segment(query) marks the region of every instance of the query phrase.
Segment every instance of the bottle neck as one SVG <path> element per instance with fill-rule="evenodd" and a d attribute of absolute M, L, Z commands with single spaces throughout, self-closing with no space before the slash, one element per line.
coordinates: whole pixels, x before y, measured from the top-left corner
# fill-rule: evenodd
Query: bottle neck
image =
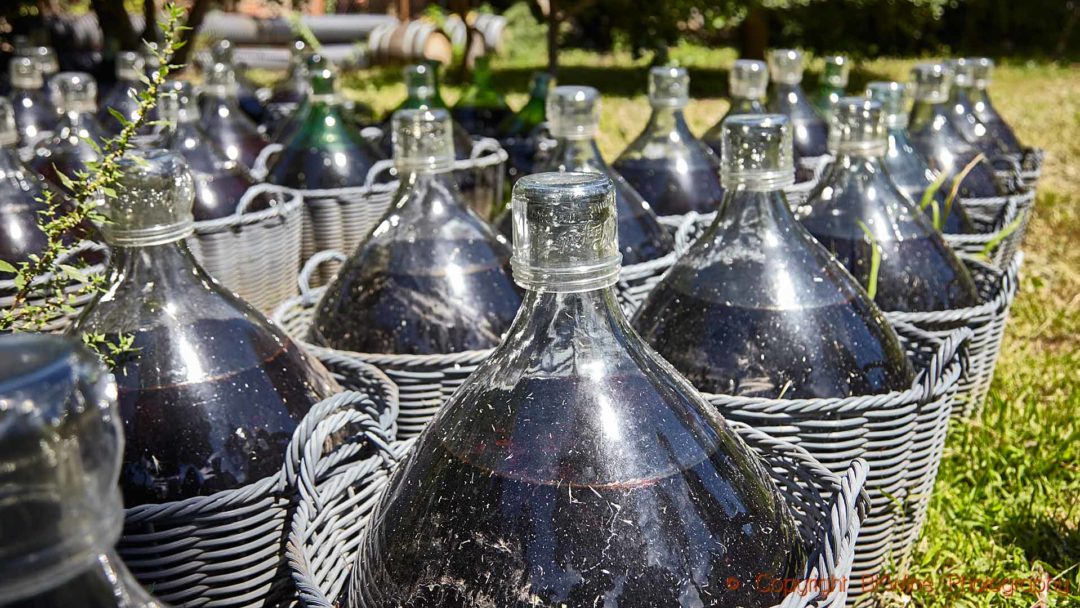
<path fill-rule="evenodd" d="M 525 344 L 534 346 L 540 352 L 564 352 L 568 346 L 573 349 L 575 359 L 571 365 L 561 362 L 543 367 L 550 370 L 563 369 L 569 374 L 587 373 L 579 367 L 581 363 L 599 359 L 602 353 L 618 344 L 624 349 L 625 335 L 631 330 L 619 303 L 613 286 L 578 292 L 564 292 L 527 290 L 518 315 L 504 340 L 504 345 Z"/>
<path fill-rule="evenodd" d="M 0 146 L 0 181 L 5 181 L 14 177 L 19 177 L 25 174 L 26 172 L 18 155 L 18 149 L 17 144 L 12 143 Z"/>
<path fill-rule="evenodd" d="M 838 151 L 836 158 L 830 166 L 830 174 L 823 179 L 824 182 L 830 182 L 854 173 L 871 173 L 881 175 L 887 175 L 884 163 L 884 146 L 881 152 Z"/>
<path fill-rule="evenodd" d="M 59 119 L 56 130 L 62 139 L 81 138 L 92 138 L 97 134 L 96 119 L 91 113 L 83 111 L 67 111 L 59 114 Z"/>
<path fill-rule="evenodd" d="M 552 154 L 552 162 L 555 168 L 565 171 L 600 172 L 609 172 L 607 164 L 604 160 L 593 137 L 573 138 L 560 137 L 555 149 Z"/>
<path fill-rule="evenodd" d="M 764 107 L 759 98 L 741 97 L 732 97 L 731 106 L 728 112 L 729 115 L 746 114 L 760 114 L 765 112 Z"/>
<path fill-rule="evenodd" d="M 765 190 L 749 190 L 736 188 L 726 191 L 717 213 L 719 219 L 721 223 L 737 222 L 742 223 L 748 221 L 755 224 L 770 224 L 782 227 L 798 227 L 798 222 L 790 208 L 783 190 L 779 189 Z"/>
<path fill-rule="evenodd" d="M 689 129 L 686 123 L 682 106 L 660 106 L 654 105 L 648 122 L 646 128 L 646 132 L 661 133 L 677 133 L 681 136 L 689 134 Z"/>
<path fill-rule="evenodd" d="M 912 129 L 917 129 L 929 123 L 933 122 L 936 118 L 946 116 L 946 103 L 933 103 L 926 101 L 917 100 L 913 105 L 910 115 L 909 126 Z"/>

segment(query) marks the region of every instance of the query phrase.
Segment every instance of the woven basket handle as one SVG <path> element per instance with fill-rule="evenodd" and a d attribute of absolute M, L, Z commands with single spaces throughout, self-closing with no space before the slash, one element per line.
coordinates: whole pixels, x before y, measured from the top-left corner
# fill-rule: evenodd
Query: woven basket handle
<path fill-rule="evenodd" d="M 287 190 L 275 185 L 260 182 L 252 185 L 244 192 L 239 201 L 235 213 L 237 217 L 243 216 L 247 211 L 248 207 L 255 201 L 257 197 L 263 194 L 275 192 L 282 192 Z M 275 206 L 280 202 L 275 198 L 270 198 L 270 206 Z"/>
<path fill-rule="evenodd" d="M 311 284 L 312 278 L 315 273 L 322 264 L 333 261 L 343 262 L 347 259 L 346 255 L 340 252 L 331 250 L 326 250 L 315 253 L 304 264 L 298 276 L 298 284 L 303 306 L 306 307 L 313 305 L 315 300 L 314 291 Z"/>
<path fill-rule="evenodd" d="M 949 364 L 957 357 L 961 350 L 973 337 L 973 331 L 967 327 L 962 327 L 953 331 L 943 339 L 937 352 L 932 356 L 928 365 L 917 381 L 921 381 L 924 398 L 929 399 L 934 398 L 936 387 L 940 384 L 943 373 Z"/>
<path fill-rule="evenodd" d="M 384 137 L 384 131 L 380 128 L 376 126 L 368 126 L 360 130 L 361 137 L 366 140 L 373 143 L 377 142 Z"/>
<path fill-rule="evenodd" d="M 365 179 L 364 187 L 368 189 L 372 188 L 378 178 L 385 174 L 389 174 L 395 167 L 394 161 L 389 159 L 384 159 L 375 162 L 370 168 Z"/>
<path fill-rule="evenodd" d="M 474 140 L 470 153 L 470 159 L 474 160 L 489 154 L 497 154 L 502 148 L 497 140 L 485 137 Z"/>
<path fill-rule="evenodd" d="M 277 143 L 270 143 L 264 146 L 256 158 L 250 171 L 252 177 L 258 181 L 264 180 L 268 174 L 268 168 L 272 157 L 284 149 L 284 145 Z"/>

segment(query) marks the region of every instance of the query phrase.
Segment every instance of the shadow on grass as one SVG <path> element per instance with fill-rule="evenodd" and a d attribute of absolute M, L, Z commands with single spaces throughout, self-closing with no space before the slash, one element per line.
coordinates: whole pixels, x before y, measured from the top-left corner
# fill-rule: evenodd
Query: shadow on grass
<path fill-rule="evenodd" d="M 1035 515 L 1028 517 L 1013 517 L 1006 521 L 999 531 L 1002 540 L 1023 550 L 1028 560 L 1032 562 L 1039 561 L 1054 567 L 1060 571 L 1074 566 L 1080 562 L 1080 529 L 1068 529 L 1064 522 L 1056 521 L 1044 516 Z"/>

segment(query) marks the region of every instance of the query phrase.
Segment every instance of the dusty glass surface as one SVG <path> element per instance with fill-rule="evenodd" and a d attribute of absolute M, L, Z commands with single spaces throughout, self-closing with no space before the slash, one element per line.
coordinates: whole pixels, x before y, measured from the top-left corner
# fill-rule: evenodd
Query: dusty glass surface
<path fill-rule="evenodd" d="M 192 231 L 193 182 L 182 159 L 170 152 L 155 150 L 134 154 L 122 162 L 122 178 L 105 211 L 111 221 L 102 230 L 112 252 L 107 290 L 92 301 L 72 329 L 73 334 L 100 333 L 113 342 L 130 335 L 134 350 L 119 357 L 115 366 L 120 414 L 127 439 L 120 482 L 126 506 L 168 502 L 246 485 L 279 471 L 292 431 L 311 406 L 339 390 L 327 371 L 261 314 L 214 281 L 196 262 L 184 240 Z"/>
<path fill-rule="evenodd" d="M 528 291 L 521 312 L 503 343 L 444 405 L 395 472 L 364 533 L 348 594 L 351 608 L 474 606 L 566 606 L 576 608 L 608 604 L 626 607 L 725 605 L 753 607 L 775 605 L 779 597 L 752 590 L 752 579 L 759 573 L 788 577 L 802 567 L 807 556 L 790 510 L 760 461 L 686 381 L 637 337 L 620 310 L 613 288 L 619 269 L 616 208 L 610 179 L 597 174 L 563 173 L 526 176 L 515 185 L 515 277 Z"/>

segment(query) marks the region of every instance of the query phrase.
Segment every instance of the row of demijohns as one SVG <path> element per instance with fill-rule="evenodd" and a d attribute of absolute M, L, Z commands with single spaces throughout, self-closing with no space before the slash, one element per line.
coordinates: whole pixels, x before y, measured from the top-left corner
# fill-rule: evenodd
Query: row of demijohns
<path fill-rule="evenodd" d="M 434 354 L 495 347 L 495 351 L 441 410 L 395 475 L 367 530 L 347 600 L 352 606 L 591 605 L 601 597 L 626 605 L 773 605 L 778 598 L 753 592 L 753 575 L 796 576 L 805 564 L 806 544 L 784 499 L 762 466 L 695 390 L 767 397 L 841 397 L 906 389 L 914 370 L 880 310 L 938 310 L 973 305 L 978 297 L 969 274 L 913 200 L 933 179 L 927 167 L 964 166 L 982 143 L 967 140 L 953 108 L 989 108 L 984 92 L 976 99 L 963 75 L 986 62 L 919 66 L 910 125 L 906 120 L 902 85 L 873 82 L 868 97 L 819 96 L 833 123 L 823 131 L 800 89 L 792 53 L 774 53 L 773 78 L 792 108 L 787 115 L 763 113 L 768 70 L 761 62 L 738 61 L 732 72 L 733 110 L 700 141 L 690 133 L 680 112 L 689 97 L 686 71 L 663 67 L 650 72 L 650 125 L 610 168 L 595 147 L 600 96 L 588 87 L 558 87 L 531 100 L 522 112 L 446 112 L 438 98 L 430 66 L 408 70 L 420 81 L 387 130 L 401 185 L 387 215 L 344 265 L 317 308 L 309 337 L 314 343 L 363 352 Z M 89 306 L 72 331 L 134 336 L 134 348 L 114 365 L 125 444 L 120 481 L 126 506 L 177 500 L 245 485 L 277 472 L 293 429 L 314 403 L 340 390 L 328 371 L 258 313 L 202 271 L 184 242 L 195 220 L 226 215 L 246 185 L 258 130 L 244 130 L 235 73 L 221 60 L 208 71 L 202 103 L 187 83 L 168 83 L 157 111 L 166 126 L 141 133 L 134 159 L 122 161 L 123 176 L 100 231 L 112 250 L 107 291 Z M 290 136 L 270 181 L 305 187 L 344 185 L 379 156 L 378 146 L 360 137 L 335 91 L 333 73 L 320 56 L 293 65 L 307 75 L 305 95 L 276 99 L 300 106 L 279 128 Z M 557 142 L 530 175 L 516 183 L 510 220 L 514 246 L 465 204 L 452 170 L 472 125 L 498 121 L 517 137 L 529 140 L 544 117 L 536 99 L 545 99 L 549 131 Z M 9 206 L 39 188 L 32 172 L 94 150 L 79 141 L 95 129 L 95 86 L 84 74 L 53 74 L 48 83 L 58 110 L 52 136 L 35 144 L 31 171 L 21 167 L 16 147 L 33 138 L 11 105 L 0 104 L 0 139 Z M 624 317 L 613 291 L 621 265 L 655 259 L 673 246 L 652 210 L 665 214 L 717 209 L 717 218 L 630 319 Z M 811 142 L 827 131 L 834 160 L 797 219 L 783 194 L 796 178 L 795 154 L 815 156 Z M 40 61 L 13 61 L 16 107 L 43 104 Z M 882 251 L 876 298 L 867 296 L 872 246 Z M 894 167 L 917 166 L 907 183 L 893 178 Z M 135 57 L 124 56 L 120 70 L 141 70 Z M 999 127 L 971 131 L 998 142 Z"/>

